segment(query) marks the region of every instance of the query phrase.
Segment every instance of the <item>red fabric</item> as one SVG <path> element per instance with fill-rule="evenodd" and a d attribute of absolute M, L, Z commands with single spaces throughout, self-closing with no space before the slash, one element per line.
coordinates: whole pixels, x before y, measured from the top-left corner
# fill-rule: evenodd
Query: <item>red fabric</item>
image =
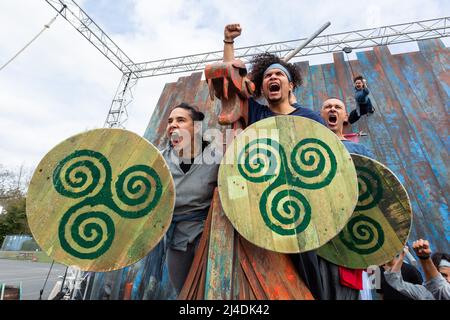
<path fill-rule="evenodd" d="M 340 281 L 341 285 L 349 287 L 354 289 L 361 290 L 363 289 L 362 277 L 362 273 L 363 269 L 351 269 L 340 266 L 339 267 L 339 273 Z"/>
<path fill-rule="evenodd" d="M 343 135 L 345 136 L 344 137 L 349 140 L 353 142 L 358 143 L 359 141 L 359 134 L 357 133 L 348 133 Z"/>

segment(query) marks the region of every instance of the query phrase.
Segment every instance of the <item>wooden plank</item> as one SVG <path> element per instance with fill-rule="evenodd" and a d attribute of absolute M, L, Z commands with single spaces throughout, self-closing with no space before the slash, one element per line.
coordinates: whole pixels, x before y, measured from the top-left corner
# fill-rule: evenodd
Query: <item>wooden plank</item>
<path fill-rule="evenodd" d="M 448 204 L 438 190 L 440 189 L 432 170 L 429 162 L 429 158 L 423 148 L 424 143 L 429 143 L 429 141 L 423 142 L 417 128 L 409 121 L 409 116 L 413 117 L 414 111 L 411 110 L 413 101 L 406 95 L 402 92 L 408 89 L 403 83 L 401 73 L 395 63 L 387 48 L 374 48 L 374 52 L 383 67 L 390 85 L 387 89 L 392 96 L 396 96 L 396 100 L 392 100 L 392 105 L 396 113 L 396 124 L 389 126 L 393 129 L 397 129 L 402 130 L 402 140 L 399 148 L 406 163 L 411 166 L 409 170 L 414 170 L 415 174 L 410 174 L 409 177 L 415 183 L 416 195 L 420 195 L 417 189 L 424 193 L 425 199 L 430 199 L 423 209 L 425 203 L 419 199 L 418 203 L 422 208 L 422 212 L 426 213 L 428 219 L 430 219 L 430 214 L 434 215 L 438 212 L 442 212 L 443 216 L 447 214 L 442 211 L 448 212 Z M 430 230 L 430 240 L 439 239 L 445 233 L 441 224 L 435 226 L 437 230 Z M 434 216 L 433 218 L 440 220 L 440 216 Z M 432 141 L 438 145 L 439 141 Z M 405 130 L 409 133 L 404 135 Z"/>
<path fill-rule="evenodd" d="M 432 70 L 435 75 L 439 85 L 442 87 L 442 100 L 445 104 L 446 109 L 448 114 L 450 107 L 450 102 L 448 98 L 450 95 L 450 76 L 449 72 L 450 68 L 450 54 L 449 56 L 450 48 L 445 47 L 441 39 L 430 39 L 426 40 L 418 41 L 420 52 L 431 66 Z"/>
<path fill-rule="evenodd" d="M 314 300 L 313 296 L 305 284 L 300 278 L 289 256 L 288 255 L 265 250 L 257 247 L 253 245 L 240 236 L 240 249 L 239 253 L 243 258 L 241 259 L 243 268 L 246 272 L 247 278 L 249 274 L 256 278 L 251 282 L 255 283 L 252 288 L 257 286 L 258 290 L 253 290 L 257 298 L 261 289 L 266 299 L 273 300 Z"/>
<path fill-rule="evenodd" d="M 416 110 L 418 118 L 426 120 L 431 125 L 427 126 L 427 130 L 433 130 L 436 139 L 445 145 L 443 152 L 448 153 L 447 150 L 450 150 L 450 127 L 449 118 L 441 116 L 449 111 L 446 107 L 446 101 L 449 101 L 449 97 L 443 92 L 441 85 L 431 67 L 421 52 L 398 55 L 394 57 L 398 62 L 399 66 L 416 98 L 420 107 Z"/>
<path fill-rule="evenodd" d="M 381 265 L 391 260 L 402 250 L 408 238 L 412 223 L 412 211 L 407 192 L 395 175 L 386 167 L 377 161 L 363 156 L 352 154 L 358 175 L 359 197 L 355 211 L 343 231 L 328 243 L 317 250 L 318 255 L 335 264 L 354 269 L 365 269 L 372 265 Z"/>
<path fill-rule="evenodd" d="M 412 138 L 416 143 L 414 151 L 415 157 L 419 157 L 427 162 L 426 170 L 427 172 L 426 179 L 430 184 L 432 189 L 442 190 L 442 196 L 447 195 L 446 200 L 449 204 L 450 194 L 450 187 L 448 183 L 448 179 L 450 175 L 449 168 L 445 165 L 450 162 L 449 156 L 447 151 L 439 136 L 433 128 L 435 124 L 429 121 L 428 117 L 426 117 L 414 91 L 410 87 L 401 70 L 403 61 L 390 55 L 387 48 L 379 48 L 383 66 L 386 71 L 392 87 L 397 97 L 402 109 L 404 116 L 405 124 L 409 126 L 413 134 Z M 436 164 L 432 167 L 430 163 Z M 376 54 L 379 50 L 374 50 Z M 426 81 L 425 76 L 422 80 Z M 433 140 L 432 144 L 428 143 Z"/>
<path fill-rule="evenodd" d="M 234 230 L 223 211 L 218 192 L 215 192 L 212 203 L 213 209 L 212 213 L 211 230 L 209 244 L 207 269 L 205 283 L 205 299 L 212 300 L 231 300 L 232 296 L 232 284 L 233 280 L 232 275 L 234 248 Z"/>
<path fill-rule="evenodd" d="M 412 233 L 413 238 L 425 235 L 435 238 L 437 234 L 429 229 L 439 227 L 425 222 L 423 214 L 437 210 L 432 203 L 436 200 L 428 201 L 433 198 L 429 191 L 425 190 L 422 185 L 421 179 L 425 178 L 428 165 L 428 162 L 424 159 L 420 150 L 416 150 L 417 143 L 415 141 L 414 134 L 405 121 L 401 104 L 392 89 L 388 80 L 389 78 L 380 60 L 373 51 L 357 52 L 358 59 L 368 80 L 371 85 L 371 92 L 378 104 L 378 111 L 373 116 L 378 118 L 380 121 L 371 121 L 371 125 L 374 129 L 371 135 L 373 142 L 379 144 L 383 152 L 380 161 L 395 173 L 406 188 L 410 195 L 416 222 L 413 226 Z M 421 206 L 430 206 L 427 210 Z"/>
<path fill-rule="evenodd" d="M 297 253 L 315 249 L 321 246 L 338 234 L 352 214 L 357 201 L 357 185 L 355 167 L 348 152 L 335 134 L 319 123 L 302 117 L 286 116 L 276 116 L 256 122 L 234 139 L 233 144 L 229 146 L 220 166 L 218 183 L 221 202 L 227 216 L 235 229 L 248 240 L 256 245 L 269 250 L 286 253 Z"/>
<path fill-rule="evenodd" d="M 144 137 L 156 146 L 159 146 L 161 142 L 165 135 L 165 127 L 162 118 L 166 115 L 170 105 L 172 105 L 172 101 L 173 97 L 172 92 L 176 87 L 176 83 L 167 83 L 164 87 L 158 102 L 148 124 L 144 134 Z"/>
<path fill-rule="evenodd" d="M 86 271 L 107 271 L 120 269 L 140 260 L 159 242 L 169 227 L 172 216 L 175 195 L 173 179 L 164 159 L 157 149 L 146 140 L 130 131 L 118 129 L 96 129 L 69 138 L 52 149 L 41 161 L 32 177 L 27 199 L 27 216 L 31 231 L 41 248 L 56 261 L 68 265 L 72 265 Z"/>
<path fill-rule="evenodd" d="M 302 62 L 298 62 L 294 64 L 300 69 L 300 74 L 302 78 L 302 82 L 303 82 L 301 86 L 295 89 L 294 93 L 296 96 L 298 103 L 302 106 L 313 110 L 315 109 L 313 96 L 313 88 L 311 84 L 311 73 L 309 64 L 306 60 Z"/>
<path fill-rule="evenodd" d="M 327 65 L 323 65 L 322 69 L 324 78 L 327 95 L 329 97 L 333 96 L 343 100 L 343 95 L 339 86 L 337 82 L 337 76 L 334 64 L 325 64 Z M 321 106 L 323 104 L 320 104 L 320 108 Z"/>
<path fill-rule="evenodd" d="M 240 266 L 242 270 L 245 275 L 246 282 L 245 286 L 249 288 L 257 300 L 268 300 L 268 295 L 262 286 L 254 269 L 250 262 L 247 254 L 243 248 L 242 243 L 243 238 L 239 236 L 238 247 Z M 264 251 L 262 255 L 266 256 L 268 251 Z"/>
<path fill-rule="evenodd" d="M 328 97 L 324 80 L 322 69 L 322 65 L 316 65 L 310 66 L 311 78 L 311 83 L 313 94 L 313 109 L 316 111 L 320 111 L 321 106 L 323 101 L 325 101 Z"/>

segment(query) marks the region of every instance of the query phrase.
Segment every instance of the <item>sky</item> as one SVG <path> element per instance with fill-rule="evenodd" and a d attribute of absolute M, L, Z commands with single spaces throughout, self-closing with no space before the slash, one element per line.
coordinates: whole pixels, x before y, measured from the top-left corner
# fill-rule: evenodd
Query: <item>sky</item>
<path fill-rule="evenodd" d="M 189 0 L 172 0 L 157 2 L 145 0 L 76 0 L 78 4 L 135 63 L 212 51 L 222 50 L 223 29 L 227 23 L 240 23 L 243 29 L 242 35 L 236 40 L 235 47 L 306 38 L 329 20 L 332 25 L 322 34 L 329 34 L 450 16 L 450 1 L 444 0 L 348 1 L 322 0 L 270 1 L 214 0 L 197 1 Z M 0 164 L 9 168 L 24 166 L 33 170 L 39 162 L 54 146 L 73 135 L 103 126 L 121 78 L 121 72 L 62 17 L 58 17 L 54 23 L 33 43 L 10 64 L 0 71 Z M 0 0 L 0 66 L 4 64 L 22 48 L 57 14 L 45 0 Z M 170 75 L 140 79 L 133 92 L 135 98 L 128 107 L 129 117 L 125 129 L 143 135 L 165 84 L 188 74 Z M 311 64 L 332 62 L 331 55 L 308 57 Z M 416 50 L 417 46 L 411 44 L 394 50 Z M 443 42 L 449 46 L 448 38 Z"/>

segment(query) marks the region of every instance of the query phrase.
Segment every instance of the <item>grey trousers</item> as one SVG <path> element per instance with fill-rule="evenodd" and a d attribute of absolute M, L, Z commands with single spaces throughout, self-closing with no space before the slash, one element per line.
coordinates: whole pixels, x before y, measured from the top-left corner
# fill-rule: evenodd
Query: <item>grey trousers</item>
<path fill-rule="evenodd" d="M 167 263 L 169 275 L 172 284 L 176 290 L 178 296 L 179 295 L 183 287 L 193 261 L 198 244 L 201 234 L 193 241 L 193 243 L 188 243 L 186 251 L 175 250 L 169 247 L 167 254 Z"/>

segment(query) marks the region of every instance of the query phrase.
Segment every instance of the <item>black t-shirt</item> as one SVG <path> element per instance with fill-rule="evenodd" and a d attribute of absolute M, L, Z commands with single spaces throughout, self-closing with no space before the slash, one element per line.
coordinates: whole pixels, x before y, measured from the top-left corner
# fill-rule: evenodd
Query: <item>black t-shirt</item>
<path fill-rule="evenodd" d="M 180 167 L 182 171 L 186 174 L 190 169 L 193 163 L 195 158 L 191 158 L 190 161 L 185 162 L 187 163 L 182 162 L 180 163 Z M 209 142 L 205 141 L 202 141 L 202 153 L 206 147 L 207 145 L 208 147 Z"/>
<path fill-rule="evenodd" d="M 376 290 L 378 293 L 383 294 L 383 300 L 413 300 L 399 292 L 389 285 L 385 279 L 384 274 L 384 270 L 381 266 L 381 289 Z M 418 270 L 413 266 L 404 262 L 401 268 L 401 274 L 404 281 L 409 283 L 421 285 L 423 282 L 422 276 Z"/>
<path fill-rule="evenodd" d="M 270 117 L 280 115 L 273 112 L 266 106 L 260 104 L 252 98 L 250 98 L 248 108 L 248 126 L 256 122 Z M 322 125 L 326 125 L 324 121 L 321 117 L 319 113 L 304 107 L 302 107 L 297 103 L 292 105 L 295 109 L 288 115 L 298 116 L 302 116 L 316 121 L 322 124 Z"/>

